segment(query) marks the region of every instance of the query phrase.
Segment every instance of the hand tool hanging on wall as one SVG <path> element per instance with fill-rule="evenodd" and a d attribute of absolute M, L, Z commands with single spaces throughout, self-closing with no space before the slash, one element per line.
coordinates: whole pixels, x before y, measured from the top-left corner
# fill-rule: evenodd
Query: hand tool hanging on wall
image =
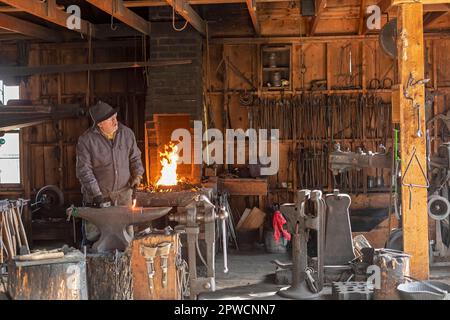
<path fill-rule="evenodd" d="M 430 185 L 430 184 L 424 169 L 417 156 L 416 151 L 416 147 L 414 146 L 412 150 L 412 154 L 404 173 L 403 172 L 402 180 L 401 182 L 403 186 L 407 186 L 409 189 L 409 209 L 411 209 L 412 205 L 412 188 L 424 188 L 428 189 Z M 410 167 L 413 160 L 415 160 L 419 167 L 423 177 L 425 179 L 426 183 L 427 184 L 423 184 L 409 183 L 405 182 L 407 176 L 409 172 Z"/>
<path fill-rule="evenodd" d="M 336 76 L 337 85 L 332 87 L 332 89 L 355 89 L 359 87 L 355 84 L 355 80 L 359 73 L 353 70 L 352 53 L 352 44 L 350 43 L 340 48 L 339 61 L 339 72 Z M 345 58 L 345 52 L 347 48 L 349 48 L 348 71 L 347 73 L 343 71 L 343 69 Z"/>
<path fill-rule="evenodd" d="M 429 79 L 423 79 L 415 81 L 413 76 L 411 72 L 410 74 L 407 83 L 406 87 L 403 88 L 403 93 L 405 98 L 412 101 L 412 107 L 417 110 L 417 121 L 418 125 L 417 134 L 416 132 L 417 137 L 422 137 L 423 134 L 421 126 L 420 115 L 420 108 L 421 108 L 420 104 L 415 102 L 416 92 L 412 95 L 410 91 L 410 90 L 419 85 L 423 85 L 429 82 L 431 80 Z"/>
<path fill-rule="evenodd" d="M 296 152 L 298 186 L 302 188 L 321 188 L 333 185 L 328 180 L 328 176 L 323 174 L 323 168 L 328 166 L 328 152 L 332 146 L 329 141 L 340 142 L 343 147 L 349 145 L 353 147 L 359 139 L 361 151 L 366 143 L 363 139 L 370 139 L 380 144 L 390 143 L 391 123 L 390 103 L 384 103 L 380 97 L 374 95 L 352 94 L 337 94 L 323 95 L 312 93 L 307 93 L 279 99 L 263 97 L 256 98 L 249 110 L 250 127 L 256 129 L 267 129 L 276 128 L 280 130 L 280 139 L 295 140 L 299 142 Z M 336 185 L 342 190 L 356 192 L 364 190 L 365 172 L 352 172 L 343 172 L 342 177 L 336 176 Z M 377 179 L 381 186 L 382 176 L 379 175 Z"/>

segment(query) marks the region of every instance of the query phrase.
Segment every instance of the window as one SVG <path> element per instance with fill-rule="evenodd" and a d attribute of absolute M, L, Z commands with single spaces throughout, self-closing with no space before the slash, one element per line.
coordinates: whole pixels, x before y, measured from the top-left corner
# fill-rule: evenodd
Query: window
<path fill-rule="evenodd" d="M 15 132 L 7 132 L 4 136 L 0 138 L 4 144 L 0 145 L 0 184 L 20 184 L 20 168 L 19 135 L 19 131 Z"/>
<path fill-rule="evenodd" d="M 3 81 L 0 80 L 0 102 L 5 105 L 6 105 L 9 100 L 12 99 L 19 99 L 19 86 L 8 86 L 4 85 Z"/>
<path fill-rule="evenodd" d="M 0 184 L 20 184 L 20 135 L 19 130 L 15 131 L 6 132 L 3 136 L 0 136 Z M 1 104 L 7 104 L 8 100 L 13 99 L 19 99 L 19 86 L 5 86 L 1 80 L 0 82 L 0 100 Z"/>

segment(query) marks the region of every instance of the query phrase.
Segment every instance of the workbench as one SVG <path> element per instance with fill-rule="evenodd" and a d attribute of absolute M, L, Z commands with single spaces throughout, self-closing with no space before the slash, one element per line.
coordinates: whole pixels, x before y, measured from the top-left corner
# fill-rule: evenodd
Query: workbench
<path fill-rule="evenodd" d="M 258 200 L 260 209 L 264 210 L 265 206 L 264 197 L 267 196 L 268 190 L 268 184 L 267 179 L 261 178 L 218 178 L 218 190 L 222 192 L 226 191 L 230 196 L 257 196 L 259 201 Z"/>

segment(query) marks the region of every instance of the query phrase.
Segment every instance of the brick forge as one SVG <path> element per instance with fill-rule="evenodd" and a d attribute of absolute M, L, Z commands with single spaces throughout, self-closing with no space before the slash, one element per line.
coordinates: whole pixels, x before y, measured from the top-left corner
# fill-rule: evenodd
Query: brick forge
<path fill-rule="evenodd" d="M 191 120 L 201 120 L 202 100 L 202 39 L 200 35 L 188 25 L 185 30 L 178 32 L 173 29 L 171 22 L 152 22 L 151 26 L 150 55 L 151 62 L 156 62 L 172 60 L 192 60 L 191 64 L 157 67 L 151 68 L 149 78 L 149 85 L 147 91 L 145 116 L 146 114 L 146 120 L 152 120 L 154 114 L 165 113 L 179 113 L 191 115 Z"/>

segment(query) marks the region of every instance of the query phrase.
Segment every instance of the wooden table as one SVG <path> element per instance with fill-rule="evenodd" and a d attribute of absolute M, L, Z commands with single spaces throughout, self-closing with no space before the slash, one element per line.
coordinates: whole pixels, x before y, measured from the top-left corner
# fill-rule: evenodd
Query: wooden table
<path fill-rule="evenodd" d="M 218 178 L 218 191 L 227 191 L 229 195 L 242 196 L 258 196 L 259 204 L 260 209 L 264 210 L 265 206 L 264 197 L 267 196 L 268 190 L 268 184 L 267 179 L 263 179 L 259 178 L 255 179 L 249 178 Z"/>

